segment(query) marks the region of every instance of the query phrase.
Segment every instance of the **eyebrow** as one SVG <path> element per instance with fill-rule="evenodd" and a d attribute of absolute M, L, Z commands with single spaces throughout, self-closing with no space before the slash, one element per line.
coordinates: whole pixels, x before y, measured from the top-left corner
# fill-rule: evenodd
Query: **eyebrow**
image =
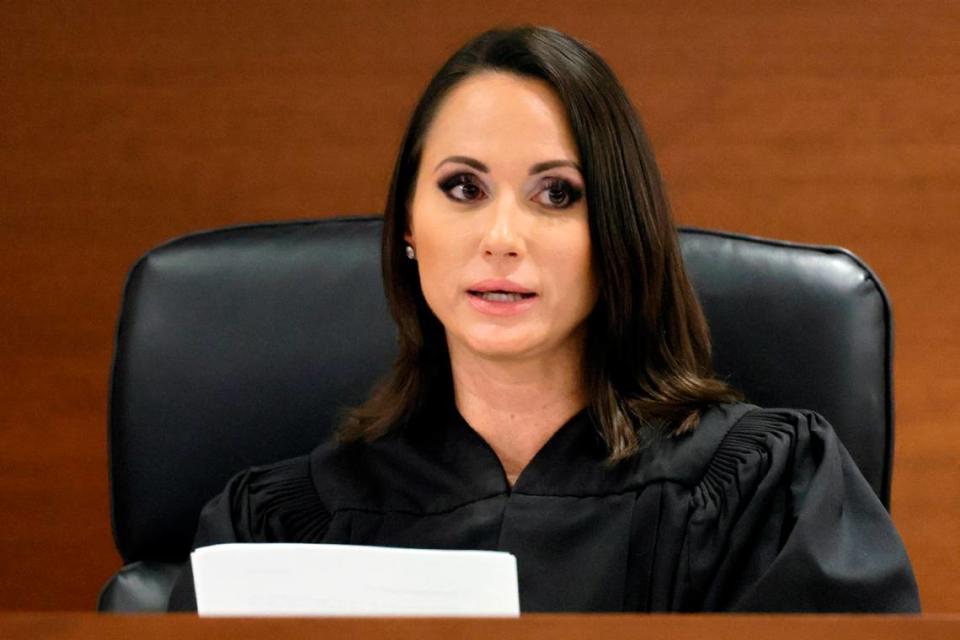
<path fill-rule="evenodd" d="M 569 166 L 581 172 L 580 166 L 575 162 L 568 160 L 551 160 L 532 165 L 529 170 L 529 175 L 533 175 L 556 167 Z M 443 164 L 449 162 L 455 162 L 465 164 L 474 168 L 483 173 L 489 173 L 489 168 L 483 163 L 473 158 L 466 156 L 451 156 L 446 158 L 436 165 L 434 172 Z"/>

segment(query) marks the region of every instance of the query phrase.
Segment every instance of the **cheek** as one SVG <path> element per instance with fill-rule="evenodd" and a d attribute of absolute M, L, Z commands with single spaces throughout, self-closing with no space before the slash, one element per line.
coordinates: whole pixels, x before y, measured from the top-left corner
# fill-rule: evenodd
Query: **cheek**
<path fill-rule="evenodd" d="M 571 221 L 569 227 L 555 233 L 552 239 L 552 243 L 556 248 L 557 254 L 563 256 L 571 271 L 581 271 L 589 266 L 591 251 L 591 241 L 586 220 Z"/>
<path fill-rule="evenodd" d="M 443 235 L 432 232 L 426 236 L 418 239 L 418 265 L 423 293 L 427 301 L 436 314 L 442 313 L 442 308 L 449 306 L 455 302 L 460 288 L 460 276 L 463 270 L 462 260 L 463 250 L 456 245 L 456 240 Z"/>
<path fill-rule="evenodd" d="M 428 185 L 419 184 L 410 213 L 415 231 L 413 235 L 423 295 L 434 314 L 441 318 L 446 315 L 446 311 L 456 303 L 466 258 L 469 254 L 465 245 L 466 235 L 462 225 L 449 209 L 446 198 Z"/>
<path fill-rule="evenodd" d="M 576 300 L 570 301 L 578 306 L 588 303 L 590 299 L 595 298 L 595 288 L 593 274 L 589 262 L 589 253 L 583 253 L 576 262 L 571 262 L 567 281 L 571 289 L 566 293 L 571 296 L 575 296 Z"/>
<path fill-rule="evenodd" d="M 566 294 L 571 297 L 569 303 L 578 306 L 592 306 L 597 296 L 597 289 L 591 262 L 591 249 L 588 232 L 584 230 L 584 234 L 576 234 L 575 238 L 567 246 L 566 259 L 562 262 L 565 266 L 564 279 L 567 291 L 560 290 L 560 294 Z M 562 288 L 564 283 L 558 283 Z"/>

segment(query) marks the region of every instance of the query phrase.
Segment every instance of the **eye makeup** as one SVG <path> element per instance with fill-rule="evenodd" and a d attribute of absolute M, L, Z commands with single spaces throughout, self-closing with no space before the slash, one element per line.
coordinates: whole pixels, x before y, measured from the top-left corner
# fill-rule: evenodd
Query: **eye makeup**
<path fill-rule="evenodd" d="M 479 198 L 470 196 L 482 191 L 482 188 L 473 174 L 465 173 L 458 173 L 446 178 L 442 179 L 438 182 L 438 186 L 443 193 L 449 198 L 457 202 L 473 202 Z M 451 195 L 454 189 L 459 189 L 461 194 L 468 196 L 465 198 L 458 198 Z"/>
<path fill-rule="evenodd" d="M 580 200 L 583 195 L 583 191 L 566 180 L 561 178 L 546 178 L 545 187 L 540 193 L 546 193 L 551 206 L 558 208 L 568 208 Z M 562 204 L 554 202 L 552 196 L 557 193 L 566 197 L 566 201 Z"/>
<path fill-rule="evenodd" d="M 547 176 L 539 184 L 535 199 L 538 204 L 555 209 L 567 209 L 583 198 L 583 190 L 566 179 Z M 447 198 L 455 202 L 465 204 L 486 199 L 482 183 L 478 177 L 471 173 L 459 172 L 443 178 L 438 181 L 437 185 Z M 559 202 L 555 199 L 557 195 L 565 200 Z M 541 197 L 547 193 L 546 200 Z"/>

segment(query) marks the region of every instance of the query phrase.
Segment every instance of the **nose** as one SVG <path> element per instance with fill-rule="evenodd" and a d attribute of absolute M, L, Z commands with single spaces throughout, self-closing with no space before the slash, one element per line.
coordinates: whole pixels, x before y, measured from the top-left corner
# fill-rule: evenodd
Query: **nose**
<path fill-rule="evenodd" d="M 512 194 L 502 194 L 489 210 L 490 216 L 481 243 L 481 249 L 484 255 L 493 258 L 517 257 L 523 254 L 525 246 L 521 229 L 521 222 L 522 211 Z"/>

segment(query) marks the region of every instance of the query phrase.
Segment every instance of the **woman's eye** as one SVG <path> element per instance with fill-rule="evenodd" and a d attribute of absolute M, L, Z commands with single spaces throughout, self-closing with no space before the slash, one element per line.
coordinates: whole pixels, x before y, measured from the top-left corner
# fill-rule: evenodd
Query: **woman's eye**
<path fill-rule="evenodd" d="M 483 194 L 482 189 L 476 182 L 475 177 L 470 174 L 462 173 L 450 177 L 440 182 L 439 187 L 447 196 L 453 200 L 460 202 L 472 202 L 481 199 Z"/>
<path fill-rule="evenodd" d="M 572 185 L 568 181 L 561 179 L 551 179 L 545 184 L 545 188 L 538 194 L 538 200 L 541 204 L 555 208 L 568 208 L 581 199 L 582 195 L 582 191 Z"/>

